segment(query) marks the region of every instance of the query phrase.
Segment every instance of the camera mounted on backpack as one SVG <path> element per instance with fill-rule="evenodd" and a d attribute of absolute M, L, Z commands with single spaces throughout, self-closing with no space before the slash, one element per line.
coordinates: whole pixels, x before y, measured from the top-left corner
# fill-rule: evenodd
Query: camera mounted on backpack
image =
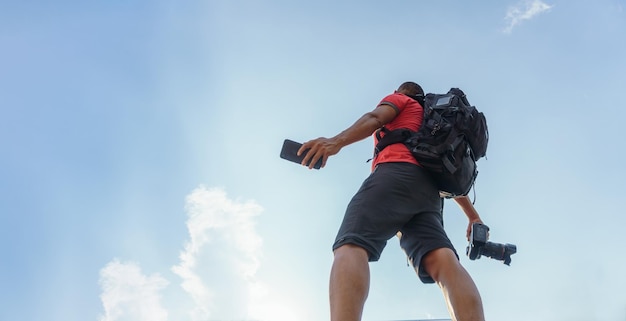
<path fill-rule="evenodd" d="M 478 259 L 482 256 L 484 256 L 497 260 L 503 261 L 503 264 L 510 265 L 511 261 L 511 255 L 515 254 L 517 249 L 516 245 L 507 243 L 503 244 L 491 242 L 488 241 L 489 226 L 479 223 L 473 223 L 471 229 L 469 245 L 466 250 L 466 253 L 470 260 L 474 260 Z"/>

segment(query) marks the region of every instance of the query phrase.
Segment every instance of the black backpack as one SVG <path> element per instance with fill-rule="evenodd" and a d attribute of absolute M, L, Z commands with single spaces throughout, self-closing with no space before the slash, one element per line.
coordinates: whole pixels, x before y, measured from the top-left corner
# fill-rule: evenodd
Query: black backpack
<path fill-rule="evenodd" d="M 440 191 L 449 197 L 467 195 L 471 189 L 478 174 L 476 163 L 478 159 L 485 156 L 488 142 L 488 129 L 484 115 L 468 102 L 465 94 L 459 88 L 453 88 L 446 94 L 428 94 L 424 97 L 412 97 L 420 102 L 424 109 L 423 123 L 417 132 L 406 129 L 398 129 L 391 131 L 383 127 L 376 133 L 378 140 L 375 150 L 375 155 L 389 145 L 396 143 L 404 143 L 419 163 L 430 172 Z"/>

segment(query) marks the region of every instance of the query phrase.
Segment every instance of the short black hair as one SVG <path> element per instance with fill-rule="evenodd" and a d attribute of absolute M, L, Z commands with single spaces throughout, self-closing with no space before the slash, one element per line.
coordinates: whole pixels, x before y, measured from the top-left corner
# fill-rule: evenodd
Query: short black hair
<path fill-rule="evenodd" d="M 414 82 L 405 82 L 399 86 L 397 91 L 400 91 L 409 95 L 417 96 L 420 95 L 424 95 L 424 91 L 420 85 Z"/>

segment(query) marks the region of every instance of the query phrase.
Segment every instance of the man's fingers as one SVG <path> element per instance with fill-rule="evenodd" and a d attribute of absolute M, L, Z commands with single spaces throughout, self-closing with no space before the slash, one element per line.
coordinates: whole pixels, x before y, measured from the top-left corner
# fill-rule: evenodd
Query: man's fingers
<path fill-rule="evenodd" d="M 307 153 L 304 156 L 302 161 L 301 164 L 305 166 L 307 165 L 312 156 L 311 150 L 310 149 L 308 150 L 304 150 L 303 153 Z"/>
<path fill-rule="evenodd" d="M 323 158 L 321 167 L 324 167 L 325 163 L 325 158 L 323 154 L 318 152 L 319 153 L 314 153 L 316 154 L 312 156 L 308 167 L 310 169 L 314 168 L 315 164 L 322 158 Z"/>
<path fill-rule="evenodd" d="M 297 156 L 301 156 L 304 155 L 304 156 L 301 163 L 301 165 L 307 166 L 305 165 L 308 164 L 308 160 L 310 159 L 312 155 L 311 150 L 311 145 L 313 145 L 313 141 L 308 141 L 304 143 L 303 143 L 299 150 L 297 152 Z"/>
<path fill-rule="evenodd" d="M 306 153 L 301 163 L 302 165 L 307 166 L 310 170 L 314 165 L 320 157 L 318 154 L 319 153 L 318 148 L 315 146 L 311 148 L 304 150 L 303 153 Z"/>
<path fill-rule="evenodd" d="M 324 168 L 329 157 L 330 156 L 324 156 L 320 168 Z"/>
<path fill-rule="evenodd" d="M 300 148 L 297 153 L 298 157 L 304 155 L 301 164 L 302 165 L 306 166 L 310 169 L 314 168 L 316 163 L 321 159 L 322 161 L 321 167 L 324 167 L 328 157 L 329 157 L 328 152 L 324 146 L 325 138 L 320 137 L 320 138 L 309 141 L 303 144 Z"/>
<path fill-rule="evenodd" d="M 308 151 L 306 156 L 304 160 L 303 158 L 303 165 L 307 166 L 310 169 L 312 169 L 320 158 L 322 156 L 320 150 L 319 152 L 319 148 L 314 150 L 312 149 Z"/>
<path fill-rule="evenodd" d="M 309 141 L 302 144 L 302 145 L 297 152 L 297 156 L 303 155 L 301 154 L 311 147 L 308 146 L 311 144 L 311 141 Z"/>

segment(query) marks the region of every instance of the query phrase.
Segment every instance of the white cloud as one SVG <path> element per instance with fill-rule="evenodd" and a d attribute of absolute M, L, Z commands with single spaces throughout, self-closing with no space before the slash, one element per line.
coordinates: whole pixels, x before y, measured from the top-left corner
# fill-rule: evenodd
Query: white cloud
<path fill-rule="evenodd" d="M 251 294 L 254 286 L 254 276 L 259 266 L 262 241 L 255 230 L 254 219 L 263 209 L 254 202 L 236 202 L 229 199 L 224 191 L 219 189 L 207 189 L 201 186 L 187 196 L 186 206 L 188 218 L 187 223 L 189 238 L 185 245 L 184 251 L 180 254 L 180 263 L 171 269 L 183 279 L 182 287 L 191 297 L 195 305 L 194 310 L 190 312 L 192 320 L 199 320 L 227 318 L 242 319 L 248 317 Z"/>
<path fill-rule="evenodd" d="M 514 27 L 520 23 L 525 20 L 529 20 L 542 13 L 549 11 L 553 6 L 547 4 L 540 0 L 524 0 L 516 4 L 515 6 L 509 7 L 506 14 L 505 19 L 508 23 L 507 27 L 504 30 L 505 33 L 510 33 Z"/>
<path fill-rule="evenodd" d="M 252 201 L 241 202 L 229 199 L 222 189 L 210 189 L 200 186 L 187 196 L 186 203 L 188 238 L 179 256 L 180 262 L 170 270 L 182 279 L 181 287 L 168 287 L 168 298 L 177 298 L 168 301 L 170 317 L 176 320 L 273 320 L 280 321 L 297 319 L 297 314 L 294 310 L 298 305 L 283 298 L 276 299 L 266 285 L 256 279 L 256 274 L 260 264 L 262 241 L 255 228 L 255 218 L 262 212 L 262 207 Z M 105 314 L 99 321 L 166 321 L 169 313 L 160 306 L 160 291 L 169 283 L 157 274 L 147 277 L 143 275 L 138 265 L 134 263 L 121 263 L 117 260 L 113 260 L 101 270 L 100 284 L 103 292 L 101 296 Z"/>
<path fill-rule="evenodd" d="M 120 321 L 124 320 L 133 321 L 166 321 L 168 317 L 168 313 L 161 305 L 159 292 L 168 285 L 167 281 L 157 274 L 149 276 L 143 275 L 139 266 L 134 263 L 123 263 L 115 259 L 102 268 L 100 272 L 100 283 L 102 290 L 101 298 L 104 309 L 104 316 L 101 316 L 100 321 Z"/>

